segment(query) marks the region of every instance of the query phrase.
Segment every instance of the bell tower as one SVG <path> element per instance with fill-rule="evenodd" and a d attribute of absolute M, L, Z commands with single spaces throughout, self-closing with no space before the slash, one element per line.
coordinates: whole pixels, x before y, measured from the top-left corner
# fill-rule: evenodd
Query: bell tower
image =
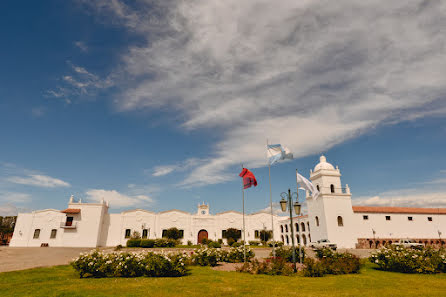
<path fill-rule="evenodd" d="M 204 201 L 202 204 L 198 204 L 197 215 L 204 216 L 210 215 L 209 214 L 209 205 L 204 203 Z"/>
<path fill-rule="evenodd" d="M 342 186 L 340 169 L 327 162 L 326 156 L 321 156 L 320 161 L 310 173 L 310 180 L 318 189 L 320 193 L 317 198 L 307 195 L 308 218 L 310 223 L 311 235 L 312 241 L 316 241 L 322 239 L 327 239 L 336 244 L 342 248 L 354 248 L 357 240 L 354 226 L 355 224 L 351 201 L 351 194 L 348 185 Z"/>

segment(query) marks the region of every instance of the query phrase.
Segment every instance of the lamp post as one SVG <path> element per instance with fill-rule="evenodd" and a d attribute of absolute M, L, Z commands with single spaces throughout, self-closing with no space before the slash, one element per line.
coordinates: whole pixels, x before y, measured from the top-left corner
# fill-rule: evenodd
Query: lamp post
<path fill-rule="evenodd" d="M 294 207 L 294 209 L 296 214 L 299 215 L 301 210 L 301 206 L 298 202 L 298 193 L 291 193 L 291 189 L 288 189 L 288 193 L 284 192 L 280 194 L 282 198 L 280 202 L 281 209 L 284 213 L 287 209 L 287 205 L 288 205 L 290 217 L 290 224 L 292 243 L 292 257 L 294 269 L 294 272 L 297 272 L 296 260 L 295 251 L 295 244 L 294 231 L 292 213 Z M 296 196 L 296 201 L 294 204 L 292 203 L 293 199 L 293 196 Z M 299 247 L 300 249 L 300 244 Z"/>

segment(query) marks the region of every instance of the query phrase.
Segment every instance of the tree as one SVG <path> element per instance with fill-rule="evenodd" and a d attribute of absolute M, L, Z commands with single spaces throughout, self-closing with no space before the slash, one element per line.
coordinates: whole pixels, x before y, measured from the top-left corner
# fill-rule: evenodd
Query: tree
<path fill-rule="evenodd" d="M 229 241 L 227 242 L 232 241 L 237 242 L 241 237 L 241 230 L 240 230 L 233 228 L 228 228 L 225 233 L 225 238 Z"/>
<path fill-rule="evenodd" d="M 165 237 L 176 240 L 182 238 L 183 238 L 183 230 L 180 230 L 174 227 L 172 228 L 167 229 L 165 233 Z"/>
<path fill-rule="evenodd" d="M 259 234 L 260 240 L 263 242 L 267 242 L 270 238 L 271 240 L 272 234 L 273 233 L 269 230 L 260 230 Z"/>

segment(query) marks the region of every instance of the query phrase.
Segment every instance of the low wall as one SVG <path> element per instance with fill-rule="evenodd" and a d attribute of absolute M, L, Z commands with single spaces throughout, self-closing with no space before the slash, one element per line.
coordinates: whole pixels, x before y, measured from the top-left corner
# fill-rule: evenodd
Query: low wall
<path fill-rule="evenodd" d="M 391 244 L 397 242 L 403 238 L 358 238 L 358 243 L 356 244 L 356 248 L 361 249 L 380 248 L 386 245 L 387 244 Z M 442 239 L 436 238 L 438 239 L 426 238 L 410 238 L 414 240 L 418 243 L 424 244 L 426 246 L 431 246 L 437 248 L 439 248 L 443 246 L 446 246 L 446 239 Z"/>

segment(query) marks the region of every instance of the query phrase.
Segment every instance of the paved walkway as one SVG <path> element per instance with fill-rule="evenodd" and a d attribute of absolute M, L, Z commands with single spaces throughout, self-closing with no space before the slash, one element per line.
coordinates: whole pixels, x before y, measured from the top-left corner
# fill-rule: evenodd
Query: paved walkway
<path fill-rule="evenodd" d="M 59 265 L 66 265 L 74 258 L 78 256 L 81 252 L 85 252 L 91 250 L 91 248 L 68 248 L 48 247 L 44 248 L 38 247 L 4 247 L 0 247 L 0 272 L 28 269 L 38 267 L 45 267 Z M 346 251 L 354 254 L 362 258 L 368 257 L 373 250 L 359 249 L 340 249 L 337 251 L 342 252 Z M 269 257 L 271 250 L 270 248 L 253 248 L 257 258 L 264 258 Z M 164 248 L 157 249 L 143 249 L 148 250 L 180 251 L 183 249 Z M 314 254 L 311 250 L 307 248 L 306 251 L 311 258 Z M 102 248 L 106 250 L 112 250 L 115 248 Z M 184 249 L 186 251 L 191 251 L 194 249 Z M 123 249 L 124 252 L 127 249 Z"/>
<path fill-rule="evenodd" d="M 91 250 L 91 248 L 66 248 L 48 247 L 44 248 L 38 247 L 0 247 L 0 272 L 28 269 L 38 267 L 43 267 L 68 264 L 72 259 L 76 257 L 82 252 Z"/>

